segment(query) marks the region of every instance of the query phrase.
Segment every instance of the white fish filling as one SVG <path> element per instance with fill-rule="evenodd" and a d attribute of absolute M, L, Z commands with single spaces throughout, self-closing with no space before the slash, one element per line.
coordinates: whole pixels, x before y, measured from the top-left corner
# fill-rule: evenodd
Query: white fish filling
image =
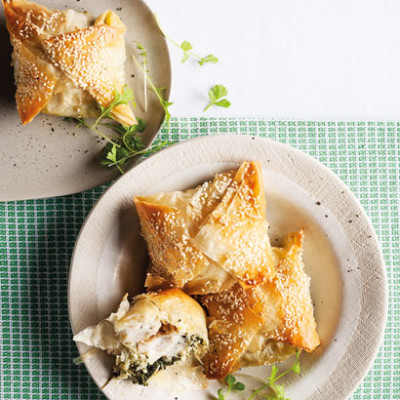
<path fill-rule="evenodd" d="M 175 326 L 168 324 L 164 324 L 159 320 L 144 313 L 146 321 L 137 319 L 134 313 L 129 315 L 130 305 L 126 298 L 121 303 L 116 313 L 112 313 L 107 319 L 102 321 L 96 326 L 89 327 L 74 336 L 75 341 L 84 343 L 89 346 L 96 347 L 116 356 L 116 362 L 114 368 L 115 375 L 120 379 L 130 378 L 133 382 L 145 385 L 151 376 L 170 365 L 183 362 L 196 355 L 204 343 L 202 339 L 196 335 L 189 336 L 184 332 L 179 332 Z"/>
<path fill-rule="evenodd" d="M 139 353 L 147 355 L 147 361 L 151 364 L 158 360 L 159 358 L 164 357 L 168 359 L 181 354 L 183 357 L 184 350 L 188 348 L 189 344 L 185 336 L 175 333 L 172 334 L 168 334 L 156 336 L 155 338 L 146 342 L 139 343 L 137 347 Z"/>

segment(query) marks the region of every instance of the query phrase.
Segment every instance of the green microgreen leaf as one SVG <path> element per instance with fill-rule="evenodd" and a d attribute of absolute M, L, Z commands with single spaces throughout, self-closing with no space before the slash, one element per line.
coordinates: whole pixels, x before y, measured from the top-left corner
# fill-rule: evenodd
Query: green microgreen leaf
<path fill-rule="evenodd" d="M 230 373 L 227 377 L 226 375 L 225 382 L 228 386 L 228 387 L 232 387 L 232 385 L 236 382 L 236 378 L 232 375 Z"/>
<path fill-rule="evenodd" d="M 263 380 L 263 384 L 253 390 L 247 400 L 254 400 L 261 397 L 267 400 L 291 400 L 286 397 L 284 385 L 275 383 L 287 374 L 291 372 L 298 373 L 300 372 L 299 356 L 300 352 L 299 349 L 296 353 L 296 357 L 291 367 L 278 375 L 280 369 L 275 365 L 273 365 L 269 376 L 266 380 Z M 227 385 L 227 389 L 224 394 L 223 387 L 218 390 L 217 400 L 227 400 L 229 394 L 233 391 L 242 391 L 246 388 L 244 384 L 236 380 L 236 377 L 230 374 L 225 377 L 224 381 Z M 214 91 L 214 95 L 217 96 L 225 92 L 221 91 L 218 93 Z"/>
<path fill-rule="evenodd" d="M 106 157 L 106 159 L 112 162 L 116 162 L 117 161 L 116 156 L 117 158 L 117 147 L 114 145 L 112 145 L 111 151 L 107 152 Z"/>
<path fill-rule="evenodd" d="M 183 63 L 184 63 L 190 58 L 190 54 L 189 52 L 193 47 L 190 42 L 186 41 L 183 41 L 180 46 L 180 47 L 183 51 L 183 57 L 181 61 Z"/>
<path fill-rule="evenodd" d="M 231 373 L 225 377 L 224 381 L 227 386 L 225 393 L 224 394 L 223 388 L 220 388 L 217 393 L 217 400 L 227 400 L 229 395 L 232 391 L 242 391 L 245 389 L 245 385 L 242 383 L 237 381 L 235 375 L 234 377 Z"/>
<path fill-rule="evenodd" d="M 210 54 L 205 57 L 202 57 L 198 62 L 200 66 L 204 65 L 206 63 L 210 63 L 214 64 L 218 63 L 219 59 L 212 54 Z"/>
<path fill-rule="evenodd" d="M 121 94 L 118 90 L 114 87 L 114 97 L 109 106 L 108 107 L 104 107 L 100 105 L 101 114 L 100 115 L 92 126 L 92 128 L 96 128 L 100 121 L 105 118 L 109 118 L 112 119 L 112 110 L 116 107 L 122 104 L 127 104 L 130 102 L 134 102 L 134 97 L 132 89 L 125 85 Z"/>
<path fill-rule="evenodd" d="M 209 90 L 208 94 L 209 100 L 209 104 L 205 107 L 203 111 L 207 111 L 208 109 L 214 105 L 217 106 L 227 108 L 231 106 L 231 104 L 229 100 L 223 97 L 227 96 L 228 92 L 227 88 L 223 85 L 219 84 L 214 86 Z"/>
<path fill-rule="evenodd" d="M 183 41 L 180 46 L 182 50 L 186 52 L 191 50 L 192 48 L 193 50 L 193 47 L 191 43 L 187 41 Z"/>
<path fill-rule="evenodd" d="M 214 105 L 226 108 L 230 107 L 231 105 L 230 101 L 226 99 L 222 99 L 222 100 L 215 102 Z"/>
<path fill-rule="evenodd" d="M 237 391 L 241 391 L 245 390 L 245 386 L 244 384 L 240 382 L 236 382 L 233 387 L 233 390 Z"/>
<path fill-rule="evenodd" d="M 284 398 L 285 396 L 285 390 L 284 385 L 274 385 L 274 389 L 279 399 L 279 397 Z"/>
<path fill-rule="evenodd" d="M 223 85 L 219 84 L 220 85 L 215 85 L 211 90 L 215 99 L 219 99 L 226 96 L 228 93 L 228 92 L 227 88 Z"/>
<path fill-rule="evenodd" d="M 104 149 L 104 151 L 100 161 L 101 165 L 109 167 L 115 167 L 123 174 L 124 172 L 123 167 L 130 158 L 140 155 L 144 155 L 150 152 L 157 150 L 166 145 L 166 142 L 155 146 L 147 151 L 140 138 L 137 134 L 142 132 L 146 129 L 146 124 L 144 120 L 138 119 L 136 125 L 126 126 L 116 121 L 108 122 L 101 122 L 105 119 L 98 119 L 91 125 L 82 118 L 68 117 L 63 120 L 74 123 L 76 127 L 86 127 L 91 129 L 108 142 Z M 125 95 L 115 92 L 117 98 L 114 104 L 124 104 L 132 98 L 129 92 L 124 89 Z M 116 133 L 116 135 L 106 135 L 100 128 L 104 127 Z M 102 114 L 109 118 L 110 109 L 103 108 Z"/>

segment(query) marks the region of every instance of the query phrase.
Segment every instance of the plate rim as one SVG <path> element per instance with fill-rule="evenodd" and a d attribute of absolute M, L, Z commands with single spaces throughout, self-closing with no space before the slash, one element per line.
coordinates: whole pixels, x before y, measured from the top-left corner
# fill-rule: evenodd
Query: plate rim
<path fill-rule="evenodd" d="M 82 225 L 76 240 L 71 258 L 68 282 L 68 311 L 72 331 L 75 335 L 74 324 L 72 318 L 72 299 L 71 293 L 72 289 L 73 269 L 78 253 L 79 243 L 85 233 L 94 212 L 103 205 L 107 206 L 106 199 L 126 181 L 130 180 L 130 175 L 134 175 L 138 166 L 145 168 L 149 164 L 155 164 L 166 157 L 168 153 L 173 153 L 183 147 L 190 146 L 196 142 L 205 142 L 223 138 L 232 142 L 251 141 L 261 141 L 285 150 L 303 158 L 320 168 L 343 189 L 345 193 L 358 208 L 363 218 L 360 218 L 368 229 L 380 264 L 374 266 L 380 270 L 379 289 L 383 298 L 379 312 L 375 312 L 372 317 L 376 327 L 379 329 L 379 333 L 362 354 L 364 356 L 362 364 L 357 366 L 357 378 L 353 378 L 353 383 L 339 394 L 343 397 L 335 399 L 347 399 L 358 387 L 370 370 L 382 344 L 386 325 L 388 310 L 388 287 L 387 272 L 381 246 L 371 220 L 358 199 L 347 185 L 330 169 L 314 157 L 288 144 L 259 136 L 235 134 L 217 134 L 213 135 L 203 135 L 190 139 L 175 143 L 157 152 L 133 167 L 106 189 L 93 206 Z M 326 398 L 319 395 L 330 381 L 331 376 L 343 360 L 344 354 L 335 366 L 333 372 L 321 386 L 317 394 L 311 394 L 306 400 L 321 400 Z M 90 375 L 104 395 L 109 398 L 100 387 L 89 368 L 87 368 Z M 350 341 L 349 349 L 354 342 L 355 336 L 360 337 L 356 329 Z M 360 316 L 365 305 L 361 304 Z M 360 289 L 360 300 L 363 294 Z M 221 163 L 225 160 L 215 160 Z M 79 352 L 79 347 L 76 343 Z"/>

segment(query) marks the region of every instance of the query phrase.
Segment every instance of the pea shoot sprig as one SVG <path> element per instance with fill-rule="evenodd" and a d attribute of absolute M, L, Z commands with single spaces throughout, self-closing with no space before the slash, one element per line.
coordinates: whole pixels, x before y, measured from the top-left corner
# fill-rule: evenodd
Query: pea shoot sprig
<path fill-rule="evenodd" d="M 156 96 L 165 113 L 165 120 L 167 127 L 167 131 L 169 131 L 171 114 L 168 108 L 174 104 L 165 98 L 165 88 L 158 88 L 154 83 L 149 73 L 148 66 L 147 52 L 143 45 L 136 41 L 136 46 L 141 58 L 141 62 L 132 54 L 132 59 L 143 75 L 144 81 L 143 87 L 144 91 L 144 109 L 147 113 L 148 100 L 147 99 L 147 87 L 149 86 Z M 204 57 L 197 54 L 192 51 L 193 47 L 191 43 L 185 40 L 180 44 L 166 34 L 162 28 L 158 16 L 154 14 L 155 19 L 162 34 L 168 40 L 183 51 L 182 63 L 186 62 L 191 56 L 198 59 L 198 64 L 201 66 L 207 63 L 218 63 L 218 58 L 211 54 L 209 54 Z M 225 98 L 228 93 L 227 88 L 223 85 L 215 85 L 208 91 L 209 103 L 204 109 L 205 112 L 213 105 L 220 107 L 227 108 L 231 106 L 231 104 L 229 100 Z"/>
<path fill-rule="evenodd" d="M 290 400 L 285 394 L 285 388 L 283 384 L 278 384 L 277 382 L 286 375 L 292 372 L 299 375 L 301 371 L 299 360 L 300 351 L 297 349 L 295 361 L 290 368 L 279 374 L 279 367 L 273 364 L 270 376 L 264 381 L 262 385 L 252 390 L 250 395 L 246 400 L 253 400 L 257 398 L 262 398 L 268 400 Z M 216 397 L 215 400 L 227 400 L 230 393 L 234 391 L 243 391 L 247 387 L 241 382 L 237 381 L 233 375 L 228 375 L 224 381 L 227 387 L 226 390 L 220 388 Z"/>
<path fill-rule="evenodd" d="M 212 54 L 209 54 L 203 57 L 192 51 L 193 47 L 189 41 L 185 40 L 180 44 L 169 36 L 165 32 L 161 26 L 160 21 L 157 15 L 158 14 L 154 14 L 155 19 L 161 32 L 166 39 L 175 46 L 183 51 L 183 55 L 181 61 L 183 64 L 191 57 L 198 59 L 198 65 L 202 66 L 208 63 L 215 64 L 219 61 L 217 57 Z"/>
<path fill-rule="evenodd" d="M 132 103 L 135 107 L 134 96 L 132 90 L 126 85 L 121 93 L 114 89 L 114 98 L 108 107 L 99 106 L 100 110 L 100 114 L 93 124 L 82 118 L 68 117 L 63 119 L 74 124 L 77 128 L 85 127 L 93 131 L 107 142 L 101 160 L 101 164 L 108 167 L 116 167 L 123 175 L 124 171 L 123 166 L 133 157 L 140 155 L 145 155 L 166 146 L 166 142 L 159 143 L 147 150 L 137 134 L 144 131 L 146 126 L 145 121 L 138 119 L 138 125 L 126 126 L 114 120 L 113 119 L 112 110 L 119 105 Z M 173 105 L 165 96 L 166 88 L 156 86 L 149 73 L 148 64 L 147 51 L 141 43 L 136 42 L 136 47 L 141 58 L 141 62 L 132 54 L 132 58 L 138 68 L 143 73 L 144 83 L 143 87 L 144 111 L 147 112 L 148 106 L 148 87 L 152 90 L 164 111 L 167 130 L 169 133 L 171 116 L 169 107 Z M 158 17 L 154 15 L 160 30 L 166 39 L 183 51 L 182 63 L 184 63 L 191 57 L 197 58 L 199 66 L 209 63 L 214 64 L 218 63 L 218 58 L 211 53 L 203 57 L 192 51 L 193 47 L 190 42 L 185 40 L 180 44 L 168 36 L 161 27 Z M 232 104 L 225 98 L 228 92 L 225 86 L 221 85 L 216 85 L 208 91 L 209 103 L 204 109 L 204 111 L 208 110 L 212 105 L 227 108 Z M 104 128 L 113 131 L 113 135 L 104 133 Z"/>
<path fill-rule="evenodd" d="M 122 93 L 119 93 L 115 87 L 114 89 L 114 98 L 108 107 L 104 107 L 100 105 L 99 106 L 101 113 L 95 122 L 92 126 L 93 128 L 97 127 L 102 119 L 107 118 L 112 119 L 112 110 L 119 105 L 132 103 L 131 104 L 135 107 L 134 97 L 133 92 L 131 88 L 126 85 L 123 89 Z"/>
<path fill-rule="evenodd" d="M 203 109 L 203 111 L 207 111 L 210 107 L 215 106 L 224 107 L 222 108 L 227 108 L 231 106 L 231 104 L 229 100 L 225 98 L 227 96 L 228 92 L 227 88 L 223 85 L 219 84 L 214 86 L 210 89 L 208 93 L 209 101 L 208 105 Z"/>
<path fill-rule="evenodd" d="M 132 57 L 133 60 L 139 69 L 142 73 L 144 78 L 144 108 L 147 112 L 147 83 L 156 96 L 159 102 L 165 113 L 165 121 L 167 125 L 167 129 L 169 132 L 170 124 L 171 114 L 168 108 L 174 104 L 165 98 L 165 92 L 166 88 L 160 88 L 155 85 L 150 75 L 147 67 L 148 63 L 147 58 L 147 52 L 142 43 L 136 42 L 136 46 L 142 59 L 142 63 L 141 64 L 133 54 Z"/>
<path fill-rule="evenodd" d="M 235 377 L 234 376 L 230 374 L 225 377 L 224 381 L 227 386 L 227 388 L 224 394 L 224 389 L 222 388 L 219 389 L 218 392 L 217 400 L 227 400 L 229 395 L 232 391 L 242 391 L 245 389 L 245 385 L 242 383 L 237 381 Z"/>
<path fill-rule="evenodd" d="M 116 121 L 112 120 L 112 110 L 118 105 L 130 103 L 134 101 L 133 92 L 129 87 L 125 86 L 121 94 L 114 88 L 114 98 L 108 107 L 100 107 L 100 114 L 93 124 L 88 123 L 85 119 L 81 118 L 69 117 L 65 118 L 66 121 L 74 123 L 77 128 L 85 127 L 90 129 L 102 138 L 108 142 L 104 150 L 100 163 L 105 166 L 110 167 L 116 167 L 122 175 L 124 171 L 123 167 L 129 159 L 139 155 L 144 155 L 157 150 L 164 146 L 165 142 L 156 145 L 150 149 L 146 149 L 137 133 L 145 131 L 146 122 L 138 118 L 138 125 L 126 126 Z M 113 134 L 106 134 L 101 128 L 102 127 L 112 130 Z"/>

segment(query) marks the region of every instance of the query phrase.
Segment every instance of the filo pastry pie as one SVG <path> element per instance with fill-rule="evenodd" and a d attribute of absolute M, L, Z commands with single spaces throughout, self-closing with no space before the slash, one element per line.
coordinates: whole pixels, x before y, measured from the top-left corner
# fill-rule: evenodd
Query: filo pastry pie
<path fill-rule="evenodd" d="M 35 3 L 24 0 L 3 0 L 7 25 L 13 50 L 12 56 L 16 88 L 16 104 L 22 123 L 27 125 L 39 112 L 66 117 L 94 117 L 99 115 L 99 106 L 108 107 L 115 96 L 116 90 L 121 93 L 125 85 L 125 75 L 124 64 L 126 57 L 124 35 L 127 28 L 113 11 L 107 11 L 95 19 L 87 13 L 82 13 L 71 10 L 51 10 Z M 123 104 L 111 109 L 112 118 L 123 124 L 129 126 L 138 123 L 129 105 Z"/>
<path fill-rule="evenodd" d="M 265 218 L 266 205 L 260 164 L 256 162 L 244 162 L 239 169 L 216 175 L 214 179 L 194 189 L 134 198 L 136 209 L 139 216 L 143 235 L 146 241 L 151 261 L 146 283 L 149 291 L 168 286 L 178 287 L 191 294 L 215 293 L 230 289 L 237 281 L 244 287 L 251 287 L 267 281 L 274 275 L 273 256 L 268 237 L 268 224 Z"/>
<path fill-rule="evenodd" d="M 146 385 L 148 380 L 156 373 L 172 365 L 185 365 L 187 369 L 192 369 L 192 375 L 197 376 L 200 383 L 203 377 L 202 368 L 196 360 L 201 360 L 208 346 L 208 339 L 205 313 L 198 303 L 179 289 L 169 289 L 158 293 L 149 293 L 136 296 L 130 305 L 126 294 L 117 311 L 95 326 L 89 327 L 74 336 L 74 341 L 81 342 L 115 355 L 114 375 L 120 379 L 129 379 L 138 384 Z"/>
<path fill-rule="evenodd" d="M 287 234 L 283 248 L 273 248 L 276 274 L 270 281 L 256 287 L 244 289 L 241 285 L 237 284 L 232 289 L 220 293 L 201 296 L 200 301 L 206 309 L 209 316 L 209 333 L 210 347 L 204 361 L 205 371 L 208 378 L 221 378 L 241 367 L 268 364 L 283 361 L 298 349 L 303 349 L 309 352 L 315 349 L 320 343 L 316 328 L 309 288 L 309 278 L 305 273 L 302 258 L 302 252 L 303 232 Z"/>

